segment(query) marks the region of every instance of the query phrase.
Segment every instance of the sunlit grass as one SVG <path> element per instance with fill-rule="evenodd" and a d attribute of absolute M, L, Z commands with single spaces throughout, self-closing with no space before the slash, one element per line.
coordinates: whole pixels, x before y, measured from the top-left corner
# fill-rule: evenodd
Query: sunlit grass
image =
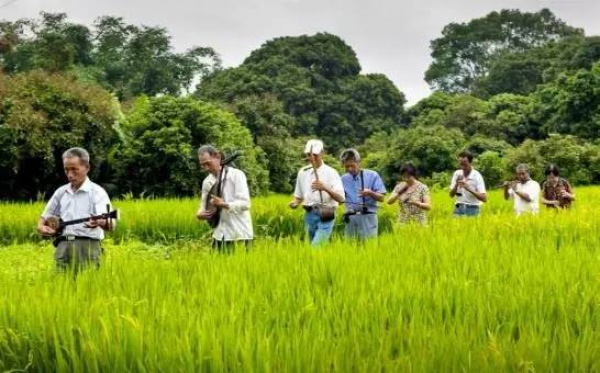
<path fill-rule="evenodd" d="M 124 214 L 114 241 L 107 240 L 101 270 L 84 272 L 78 279 L 53 273 L 53 252 L 49 243 L 36 241 L 0 247 L 0 370 L 23 369 L 30 371 L 166 371 L 343 371 L 600 371 L 600 237 L 597 233 L 600 219 L 592 202 L 600 200 L 600 188 L 579 189 L 576 209 L 558 214 L 546 210 L 538 217 L 514 218 L 509 204 L 495 194 L 480 219 L 453 219 L 450 215 L 451 202 L 442 192 L 434 195 L 435 208 L 428 227 L 394 227 L 394 206 L 384 209 L 390 232 L 361 247 L 337 237 L 326 249 L 314 250 L 298 240 L 296 229 L 302 229 L 301 212 L 286 209 L 287 196 L 256 200 L 252 208 L 256 225 L 265 224 L 272 238 L 260 236 L 251 252 L 239 251 L 230 256 L 211 254 L 203 229 L 194 219 L 197 201 L 117 201 Z M 42 205 L 1 205 L 0 212 L 21 218 L 0 223 L 1 231 L 19 242 L 27 241 Z M 269 223 L 269 216 L 284 222 Z"/>

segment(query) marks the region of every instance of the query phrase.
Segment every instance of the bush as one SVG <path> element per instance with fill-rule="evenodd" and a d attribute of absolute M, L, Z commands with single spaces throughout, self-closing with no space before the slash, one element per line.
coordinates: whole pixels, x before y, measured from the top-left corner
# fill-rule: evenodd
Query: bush
<path fill-rule="evenodd" d="M 235 163 L 246 173 L 251 193 L 255 195 L 268 192 L 268 173 L 265 166 L 266 160 L 263 151 L 254 145 L 249 131 L 233 115 L 210 104 L 190 98 L 178 98 L 166 96 L 157 98 L 142 97 L 136 101 L 124 124 L 124 141 L 115 165 L 123 193 L 131 191 L 134 195 L 179 196 L 189 196 L 200 191 L 203 174 L 198 166 L 197 149 L 201 144 L 212 144 L 227 154 L 237 150 L 243 151 L 244 155 Z"/>

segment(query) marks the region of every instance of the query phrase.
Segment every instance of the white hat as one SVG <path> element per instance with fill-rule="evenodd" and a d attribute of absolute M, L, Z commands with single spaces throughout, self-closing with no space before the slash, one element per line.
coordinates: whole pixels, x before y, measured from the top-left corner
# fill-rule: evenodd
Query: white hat
<path fill-rule="evenodd" d="M 311 153 L 314 154 L 321 154 L 324 148 L 324 145 L 322 141 L 317 139 L 310 139 L 306 144 L 304 151 L 305 154 Z"/>

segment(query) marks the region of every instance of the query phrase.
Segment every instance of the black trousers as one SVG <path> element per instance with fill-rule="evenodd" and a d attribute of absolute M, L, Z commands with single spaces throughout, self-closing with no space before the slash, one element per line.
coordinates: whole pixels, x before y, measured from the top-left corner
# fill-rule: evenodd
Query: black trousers
<path fill-rule="evenodd" d="M 247 251 L 251 249 L 252 244 L 252 240 L 234 240 L 230 241 L 213 239 L 212 245 L 213 249 L 215 249 L 219 252 L 229 254 L 235 252 L 236 247 L 244 246 Z"/>

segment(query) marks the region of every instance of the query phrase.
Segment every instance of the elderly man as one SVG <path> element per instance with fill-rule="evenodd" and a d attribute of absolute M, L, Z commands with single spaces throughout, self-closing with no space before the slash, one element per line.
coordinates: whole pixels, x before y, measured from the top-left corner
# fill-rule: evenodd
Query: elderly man
<path fill-rule="evenodd" d="M 344 190 L 341 179 L 337 171 L 323 162 L 324 145 L 322 141 L 314 139 L 308 141 L 304 150 L 305 155 L 309 158 L 311 165 L 303 168 L 298 172 L 294 194 L 294 198 L 289 204 L 289 208 L 296 209 L 301 203 L 305 211 L 305 225 L 308 232 L 310 243 L 314 247 L 324 244 L 329 240 L 334 226 L 335 210 L 339 203 L 344 203 Z"/>
<path fill-rule="evenodd" d="M 345 193 L 345 233 L 347 237 L 363 239 L 374 237 L 378 235 L 378 218 L 377 213 L 378 209 L 377 202 L 382 202 L 386 193 L 386 189 L 380 176 L 376 171 L 361 168 L 360 162 L 361 158 L 357 150 L 351 148 L 345 150 L 341 153 L 340 160 L 346 171 L 342 178 L 342 182 Z"/>
<path fill-rule="evenodd" d="M 219 251 L 232 252 L 237 244 L 242 243 L 249 249 L 253 236 L 253 230 L 250 212 L 250 196 L 246 176 L 241 170 L 221 164 L 222 158 L 221 153 L 211 145 L 203 145 L 198 150 L 199 165 L 210 174 L 203 181 L 200 208 L 196 215 L 199 220 L 214 222 L 213 239 L 213 247 Z"/>
<path fill-rule="evenodd" d="M 90 157 L 87 151 L 81 148 L 71 148 L 64 152 L 62 156 L 64 169 L 69 183 L 58 188 L 47 204 L 44 211 L 39 220 L 37 228 L 42 235 L 49 236 L 61 235 L 55 240 L 56 249 L 55 254 L 57 269 L 62 271 L 68 268 L 74 269 L 75 273 L 84 268 L 91 262 L 98 268 L 100 262 L 101 250 L 101 241 L 104 237 L 104 230 L 113 229 L 112 221 L 106 219 L 90 220 L 84 223 L 66 226 L 62 232 L 58 232 L 49 223 L 51 217 L 56 217 L 66 221 L 85 218 L 100 215 L 107 212 L 111 203 L 107 192 L 101 187 L 90 180 L 87 175 L 90 169 Z"/>
<path fill-rule="evenodd" d="M 539 208 L 539 197 L 541 189 L 539 183 L 531 179 L 528 166 L 524 164 L 519 164 L 516 169 L 516 181 L 505 183 L 504 192 L 504 196 L 506 200 L 511 198 L 514 199 L 514 210 L 517 216 L 526 213 L 538 214 Z"/>
<path fill-rule="evenodd" d="M 487 194 L 484 180 L 481 174 L 473 168 L 472 163 L 473 157 L 469 152 L 463 151 L 458 155 L 459 169 L 455 171 L 452 177 L 450 188 L 450 197 L 455 198 L 454 217 L 471 216 L 478 216 L 480 212 L 480 208 L 481 204 L 487 201 Z"/>

